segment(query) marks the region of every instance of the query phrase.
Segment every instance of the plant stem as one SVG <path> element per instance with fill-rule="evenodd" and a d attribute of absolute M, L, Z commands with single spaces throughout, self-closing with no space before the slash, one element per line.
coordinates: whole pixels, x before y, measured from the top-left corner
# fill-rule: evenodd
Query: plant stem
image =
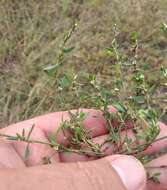
<path fill-rule="evenodd" d="M 20 138 L 16 140 L 12 140 L 15 141 L 24 142 L 28 143 L 37 144 L 41 144 L 46 145 L 54 149 L 55 151 L 60 152 L 68 152 L 75 153 L 83 155 L 91 156 L 96 157 L 102 157 L 106 156 L 106 154 L 102 152 L 97 152 L 85 150 L 80 150 L 69 148 L 66 147 L 60 144 L 53 142 L 55 143 L 41 141 L 37 140 L 31 140 L 23 138 Z M 17 139 L 17 136 L 14 136 L 0 133 L 1 138 L 2 137 L 6 137 L 9 141 L 10 139 L 8 138 L 12 138 L 16 137 Z"/>

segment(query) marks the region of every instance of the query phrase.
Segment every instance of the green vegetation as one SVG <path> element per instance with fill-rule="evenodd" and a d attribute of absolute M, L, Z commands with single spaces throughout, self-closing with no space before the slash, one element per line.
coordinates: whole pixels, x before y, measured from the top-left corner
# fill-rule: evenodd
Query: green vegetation
<path fill-rule="evenodd" d="M 167 2 L 163 0 L 145 0 L 141 1 L 125 0 L 93 0 L 89 1 L 63 0 L 57 1 L 51 0 L 47 1 L 21 0 L 1 0 L 0 3 L 0 97 L 0 125 L 2 126 L 28 118 L 37 115 L 59 110 L 65 110 L 73 108 L 84 107 L 92 107 L 92 101 L 84 98 L 85 93 L 94 93 L 89 90 L 89 86 L 85 78 L 89 73 L 95 73 L 98 77 L 98 82 L 102 84 L 110 90 L 114 75 L 112 69 L 115 59 L 111 52 L 106 53 L 106 47 L 110 47 L 113 39 L 113 27 L 116 22 L 120 33 L 117 38 L 119 45 L 118 49 L 126 61 L 129 57 L 133 57 L 130 50 L 131 46 L 131 35 L 135 30 L 139 34 L 138 63 L 141 67 L 145 69 L 147 79 L 156 85 L 162 80 L 159 71 L 162 65 L 165 67 L 167 55 L 167 40 L 160 27 L 162 22 L 166 22 L 166 18 Z M 67 48 L 73 48 L 72 52 L 65 55 L 62 65 L 59 69 L 57 77 L 51 79 L 44 73 L 43 69 L 47 66 L 56 64 L 61 44 L 65 34 L 74 22 L 78 25 L 77 29 L 67 44 Z M 164 110 L 166 102 L 166 98 L 154 104 Z M 163 96 L 165 93 L 165 85 L 156 93 L 156 98 Z M 76 83 L 82 84 L 77 91 L 74 87 Z M 77 92 L 83 95 L 77 100 L 75 96 Z"/>
<path fill-rule="evenodd" d="M 144 163 L 154 158 L 152 154 L 143 156 L 143 151 L 154 142 L 167 138 L 156 139 L 160 131 L 156 122 L 162 119 L 165 123 L 167 108 L 167 25 L 167 3 L 163 0 L 145 0 L 141 1 L 125 0 L 98 0 L 84 1 L 68 0 L 50 1 L 1 0 L 0 5 L 0 80 L 0 125 L 2 126 L 38 115 L 60 110 L 69 110 L 70 121 L 63 121 L 58 131 L 52 135 L 48 143 L 36 140 L 31 140 L 30 136 L 33 131 L 34 125 L 26 136 L 24 130 L 19 134 L 12 136 L 5 134 L 0 134 L 10 140 L 27 142 L 27 147 L 25 151 L 25 160 L 29 155 L 29 143 L 41 143 L 51 147 L 57 152 L 72 152 L 98 158 L 106 156 L 105 144 L 109 148 L 113 147 L 112 154 L 125 154 L 134 155 Z M 102 144 L 94 143 L 90 131 L 85 131 L 82 123 L 86 116 L 83 112 L 71 113 L 70 109 L 87 108 L 96 108 L 101 110 L 106 121 L 106 127 L 108 131 L 108 135 Z M 68 146 L 57 143 L 56 139 L 59 132 L 63 132 L 65 137 L 68 142 Z M 159 174 L 148 174 L 148 178 L 158 182 Z M 133 126 L 133 139 L 127 135 L 129 125 Z M 110 113 L 108 108 L 111 104 L 117 109 L 117 113 Z M 50 163 L 50 158 L 45 157 L 43 161 L 45 164 Z M 122 131 L 126 132 L 122 138 Z"/>

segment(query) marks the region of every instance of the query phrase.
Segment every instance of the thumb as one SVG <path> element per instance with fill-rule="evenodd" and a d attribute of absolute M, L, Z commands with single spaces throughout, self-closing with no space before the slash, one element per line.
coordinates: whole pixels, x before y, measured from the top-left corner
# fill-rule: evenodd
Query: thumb
<path fill-rule="evenodd" d="M 146 175 L 143 167 L 141 163 L 133 157 L 129 156 L 115 155 L 117 156 L 111 156 L 101 159 L 94 161 L 84 162 L 70 163 L 58 163 L 50 165 L 43 166 L 39 166 L 26 168 L 2 170 L 0 173 L 0 179 L 3 179 L 0 185 L 0 189 L 14 189 L 21 190 L 23 189 L 28 190 L 36 188 L 37 189 L 44 190 L 48 189 L 51 190 L 55 189 L 68 190 L 127 190 L 144 190 L 146 183 Z"/>
<path fill-rule="evenodd" d="M 146 188 L 146 173 L 144 168 L 140 161 L 135 158 L 136 157 L 130 156 L 121 155 L 118 155 L 114 156 L 110 156 L 105 158 L 115 170 L 121 181 L 124 185 L 127 190 L 145 190 Z"/>
<path fill-rule="evenodd" d="M 78 190 L 82 189 L 93 190 L 97 189 L 98 190 L 145 190 L 146 186 L 146 173 L 143 166 L 142 165 L 137 159 L 131 156 L 118 155 L 112 156 L 111 156 L 101 159 L 94 161 L 75 163 L 73 163 L 74 165 L 67 165 L 70 167 L 75 167 L 73 166 L 78 165 L 77 177 L 81 175 L 83 179 L 75 182 L 79 185 L 77 189 Z M 71 171 L 75 171 L 75 169 L 71 169 Z M 79 183 L 83 182 L 83 184 Z M 88 181 L 88 183 L 85 182 Z"/>
<path fill-rule="evenodd" d="M 59 176 L 63 177 L 66 180 L 60 184 L 57 180 L 57 183 L 61 189 L 66 190 L 63 186 L 65 185 L 70 190 L 107 190 L 144 190 L 146 185 L 146 174 L 143 166 L 138 160 L 131 156 L 115 155 L 116 156 L 111 156 L 101 159 L 95 161 L 83 162 L 59 164 L 56 164 L 57 171 Z"/>

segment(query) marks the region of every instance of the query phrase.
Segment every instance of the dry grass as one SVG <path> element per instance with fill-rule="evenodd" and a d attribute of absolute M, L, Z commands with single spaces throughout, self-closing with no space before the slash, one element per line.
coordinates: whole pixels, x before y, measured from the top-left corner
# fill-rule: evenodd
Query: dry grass
<path fill-rule="evenodd" d="M 161 22 L 167 22 L 167 1 L 161 0 L 93 0 L 86 1 L 66 0 L 43 0 L 39 1 L 33 0 L 1 0 L 0 3 L 0 94 L 0 126 L 4 126 L 10 123 L 22 120 L 37 115 L 53 111 L 72 108 L 81 106 L 81 102 L 73 96 L 74 92 L 71 88 L 66 89 L 66 92 L 59 91 L 56 84 L 51 83 L 48 78 L 42 70 L 43 66 L 55 63 L 58 49 L 64 34 L 69 28 L 74 21 L 78 23 L 78 28 L 75 34 L 71 39 L 68 45 L 76 47 L 73 53 L 66 57 L 63 66 L 60 71 L 60 78 L 65 73 L 72 77 L 76 74 L 82 76 L 89 72 L 98 74 L 99 78 L 107 85 L 112 81 L 112 75 L 109 79 L 111 72 L 111 65 L 113 60 L 108 58 L 104 52 L 104 48 L 110 45 L 113 33 L 112 30 L 114 23 L 117 23 L 121 32 L 119 38 L 121 50 L 124 54 L 128 53 L 130 35 L 134 30 L 140 33 L 139 63 L 143 65 L 147 64 L 150 79 L 156 83 L 158 76 L 152 74 L 152 69 L 157 70 L 162 64 L 166 64 L 167 54 L 167 41 L 164 37 L 160 29 Z M 91 107 L 90 101 L 82 104 L 82 106 Z M 82 90 L 88 90 L 85 86 Z"/>

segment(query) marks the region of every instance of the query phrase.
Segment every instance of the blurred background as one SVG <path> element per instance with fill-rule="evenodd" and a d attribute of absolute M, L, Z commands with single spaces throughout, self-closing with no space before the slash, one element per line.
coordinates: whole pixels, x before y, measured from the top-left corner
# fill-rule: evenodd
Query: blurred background
<path fill-rule="evenodd" d="M 99 81 L 105 86 L 112 89 L 112 79 L 113 75 L 111 66 L 114 61 L 113 57 L 107 55 L 104 49 L 110 46 L 113 38 L 113 30 L 114 24 L 117 24 L 119 31 L 118 41 L 120 50 L 125 57 L 129 55 L 130 41 L 131 34 L 136 30 L 139 34 L 139 39 L 138 62 L 146 71 L 148 80 L 153 83 L 160 83 L 160 75 L 158 71 L 162 65 L 167 65 L 167 39 L 161 29 L 162 22 L 167 22 L 167 0 L 0 0 L 0 126 L 2 127 L 14 122 L 20 121 L 35 116 L 54 111 L 71 109 L 81 107 L 92 107 L 91 101 L 84 99 L 85 92 L 91 93 L 83 77 L 89 73 L 95 73 L 98 77 Z M 74 22 L 78 24 L 77 28 L 68 42 L 67 47 L 74 47 L 73 51 L 64 57 L 62 66 L 59 70 L 59 78 L 54 78 L 50 79 L 43 70 L 45 66 L 55 64 L 60 46 L 66 32 L 68 32 Z M 75 79 L 79 77 L 80 88 L 76 90 L 74 87 Z M 167 93 L 165 86 L 158 92 L 157 97 Z M 156 106 L 167 107 L 167 100 L 165 99 L 161 102 Z"/>

